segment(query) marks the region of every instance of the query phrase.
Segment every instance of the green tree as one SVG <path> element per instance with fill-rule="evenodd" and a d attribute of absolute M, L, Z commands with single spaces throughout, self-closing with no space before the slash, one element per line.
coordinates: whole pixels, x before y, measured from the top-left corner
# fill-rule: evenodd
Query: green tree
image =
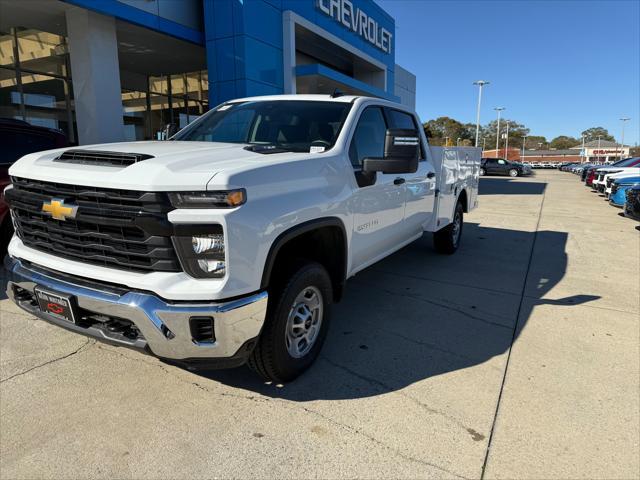
<path fill-rule="evenodd" d="M 543 136 L 532 135 L 527 137 L 526 142 L 526 149 L 533 150 L 547 149 L 549 146 L 547 139 Z"/>
<path fill-rule="evenodd" d="M 560 135 L 551 140 L 550 144 L 550 148 L 555 149 L 568 149 L 577 146 L 581 143 L 578 139 L 564 135 Z"/>
<path fill-rule="evenodd" d="M 475 139 L 475 126 L 471 124 L 464 124 L 456 120 L 449 117 L 440 117 L 434 120 L 430 120 L 423 125 L 427 137 L 432 145 L 444 145 L 448 137 L 450 145 L 456 145 L 458 138 L 461 143 L 466 140 L 470 140 Z"/>
<path fill-rule="evenodd" d="M 587 142 L 595 140 L 600 136 L 602 140 L 614 141 L 614 137 L 609 134 L 608 130 L 602 127 L 592 127 L 582 132 L 582 135 L 585 136 L 585 141 Z"/>
<path fill-rule="evenodd" d="M 508 121 L 509 129 L 509 148 L 521 148 L 522 146 L 524 136 L 528 135 L 530 130 L 524 125 L 512 120 L 505 119 L 500 121 L 500 134 L 506 134 L 507 123 Z M 495 120 L 481 128 L 481 137 L 480 146 L 484 145 L 487 150 L 495 149 L 496 141 L 497 120 Z M 501 135 L 500 142 L 500 148 L 505 148 L 505 140 Z M 528 139 L 526 144 L 529 144 Z"/>

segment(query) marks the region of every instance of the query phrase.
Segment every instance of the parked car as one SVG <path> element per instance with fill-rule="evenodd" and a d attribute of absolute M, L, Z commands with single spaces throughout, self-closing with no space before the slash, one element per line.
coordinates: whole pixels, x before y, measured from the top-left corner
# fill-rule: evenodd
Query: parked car
<path fill-rule="evenodd" d="M 32 125 L 26 122 L 19 120 L 0 118 L 0 193 L 10 182 L 8 169 L 16 160 L 29 153 L 68 146 L 67 138 L 61 131 Z M 6 255 L 8 244 L 13 234 L 13 227 L 6 202 L 5 202 L 3 192 L 0 196 L 0 260 Z"/>
<path fill-rule="evenodd" d="M 630 168 L 640 164 L 640 157 L 632 157 L 604 167 L 598 168 L 595 173 L 596 176 L 594 178 L 591 185 L 593 189 L 599 192 L 604 193 L 606 189 L 606 177 L 611 174 L 623 172 L 625 168 Z"/>
<path fill-rule="evenodd" d="M 626 197 L 624 207 L 624 214 L 628 217 L 640 221 L 640 185 L 635 185 L 626 190 Z"/>
<path fill-rule="evenodd" d="M 516 177 L 531 174 L 531 169 L 518 162 L 511 162 L 502 158 L 482 158 L 481 163 L 480 174 L 481 176 L 490 175 L 507 175 L 511 177 Z"/>
<path fill-rule="evenodd" d="M 605 195 L 608 198 L 612 191 L 612 188 L 615 182 L 622 179 L 633 177 L 640 175 L 640 167 L 633 167 L 629 168 L 623 168 L 618 172 L 606 175 L 605 178 Z"/>
<path fill-rule="evenodd" d="M 609 203 L 614 206 L 619 207 L 623 207 L 626 200 L 626 191 L 630 188 L 636 185 L 640 184 L 640 175 L 637 174 L 633 176 L 619 178 L 614 181 L 612 185 L 610 194 L 609 199 Z"/>
<path fill-rule="evenodd" d="M 319 355 L 329 327 L 331 304 L 340 300 L 348 278 L 430 232 L 437 252 L 451 255 L 460 247 L 464 214 L 477 206 L 481 149 L 470 147 L 430 147 L 418 116 L 406 106 L 376 98 L 326 95 L 280 95 L 232 100 L 213 109 L 166 141 L 118 143 L 26 155 L 11 167 L 12 186 L 5 192 L 18 230 L 9 247 L 7 296 L 25 311 L 44 320 L 83 335 L 146 352 L 180 365 L 225 368 L 246 363 L 264 378 L 279 382 L 290 381 L 308 368 Z"/>

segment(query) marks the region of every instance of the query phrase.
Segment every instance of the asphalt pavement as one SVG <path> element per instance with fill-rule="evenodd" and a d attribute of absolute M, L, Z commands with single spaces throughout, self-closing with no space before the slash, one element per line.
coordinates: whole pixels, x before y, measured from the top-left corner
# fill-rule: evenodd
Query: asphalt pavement
<path fill-rule="evenodd" d="M 455 256 L 437 256 L 428 235 L 349 280 L 344 301 L 335 307 L 330 333 L 318 362 L 301 378 L 288 385 L 265 384 L 246 368 L 193 373 L 133 351 L 105 345 L 49 325 L 20 311 L 0 293 L 0 479 L 122 478 L 331 478 L 640 478 L 640 267 L 640 234 L 634 221 L 622 217 L 598 195 L 585 188 L 572 173 L 537 171 L 533 178 L 482 177 L 480 207 L 466 217 L 462 246 Z"/>

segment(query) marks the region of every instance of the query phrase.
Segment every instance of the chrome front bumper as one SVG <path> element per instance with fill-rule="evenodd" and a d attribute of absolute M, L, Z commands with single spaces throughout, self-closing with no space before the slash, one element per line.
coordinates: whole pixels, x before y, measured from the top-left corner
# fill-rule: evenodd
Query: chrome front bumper
<path fill-rule="evenodd" d="M 205 302 L 167 302 L 149 292 L 130 291 L 124 287 L 114 286 L 45 269 L 7 256 L 5 266 L 8 273 L 7 296 L 22 309 L 53 324 L 109 343 L 146 351 L 164 359 L 206 364 L 208 360 L 219 360 L 222 366 L 231 366 L 242 363 L 250 353 L 264 323 L 267 305 L 267 293 L 263 292 L 238 299 L 219 303 Z M 40 311 L 36 303 L 28 298 L 36 286 L 75 297 L 80 311 L 104 317 L 126 319 L 133 323 L 144 338 L 129 339 L 118 335 L 110 335 L 105 329 L 71 323 Z M 209 316 L 214 318 L 215 342 L 200 343 L 193 340 L 189 319 L 194 316 Z"/>

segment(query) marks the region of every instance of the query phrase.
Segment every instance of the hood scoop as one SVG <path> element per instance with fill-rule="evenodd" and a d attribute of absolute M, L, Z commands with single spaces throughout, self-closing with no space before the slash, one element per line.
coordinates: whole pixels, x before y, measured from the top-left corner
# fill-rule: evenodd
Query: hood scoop
<path fill-rule="evenodd" d="M 141 161 L 153 158 L 155 158 L 151 155 L 135 153 L 117 152 L 90 150 L 71 149 L 64 152 L 53 161 L 57 162 L 77 164 L 106 166 L 121 167 L 126 167 Z"/>

